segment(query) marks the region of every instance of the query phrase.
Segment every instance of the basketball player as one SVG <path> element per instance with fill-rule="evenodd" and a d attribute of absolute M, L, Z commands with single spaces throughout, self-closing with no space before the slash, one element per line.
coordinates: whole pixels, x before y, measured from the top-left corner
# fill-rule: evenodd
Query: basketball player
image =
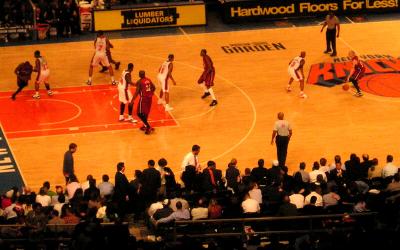
<path fill-rule="evenodd" d="M 33 71 L 33 67 L 27 60 L 26 62 L 19 64 L 15 70 L 16 71 L 14 71 L 17 76 L 17 81 L 18 89 L 12 94 L 11 99 L 14 100 L 16 99 L 16 95 L 20 92 L 22 91 L 22 89 L 28 85 L 28 81 L 31 79 L 31 75 Z"/>
<path fill-rule="evenodd" d="M 352 61 L 353 66 L 347 79 L 347 81 L 351 81 L 353 85 L 356 89 L 357 91 L 355 94 L 355 96 L 360 97 L 363 95 L 359 87 L 358 82 L 364 75 L 365 71 L 365 66 L 362 62 L 358 57 L 354 51 L 350 51 L 349 54 L 348 54 Z"/>
<path fill-rule="evenodd" d="M 169 105 L 169 86 L 168 81 L 170 78 L 172 82 L 175 86 L 177 84 L 176 83 L 172 75 L 174 55 L 170 54 L 169 56 L 168 54 L 168 60 L 164 62 L 163 63 L 160 68 L 159 71 L 157 78 L 160 83 L 161 87 L 160 94 L 158 102 L 158 104 L 165 104 L 165 111 L 170 111 L 174 109 Z"/>
<path fill-rule="evenodd" d="M 131 63 L 128 64 L 128 69 L 123 71 L 122 74 L 121 80 L 118 85 L 118 89 L 120 105 L 120 112 L 119 121 L 129 121 L 135 123 L 138 121 L 134 119 L 133 119 L 132 115 L 133 109 L 133 104 L 132 100 L 133 96 L 131 91 L 129 90 L 130 85 L 135 85 L 132 83 L 131 76 L 131 72 L 133 71 L 134 65 Z M 128 117 L 126 120 L 124 117 L 124 113 L 126 104 L 128 104 Z"/>
<path fill-rule="evenodd" d="M 94 66 L 98 66 L 100 62 L 104 66 L 108 67 L 111 79 L 111 81 L 112 85 L 116 85 L 117 83 L 114 78 L 114 73 L 112 68 L 109 62 L 106 54 L 107 42 L 108 39 L 104 36 L 104 32 L 103 31 L 99 31 L 96 39 L 94 42 L 95 52 L 92 58 L 92 60 L 89 69 L 89 78 L 86 83 L 91 86 L 92 82 L 93 68 Z"/>
<path fill-rule="evenodd" d="M 287 88 L 287 91 L 290 92 L 291 90 L 291 85 L 293 81 L 294 80 L 300 82 L 300 91 L 301 89 L 300 96 L 302 98 L 307 98 L 307 96 L 304 92 L 304 76 L 303 67 L 305 63 L 305 59 L 306 53 L 305 51 L 302 51 L 300 55 L 296 57 L 289 62 L 288 71 L 290 78 Z"/>
<path fill-rule="evenodd" d="M 111 48 L 114 48 L 110 41 L 107 38 L 107 41 L 106 54 L 110 64 L 114 64 L 115 66 L 115 70 L 119 70 L 120 64 L 121 63 L 114 60 L 113 60 L 111 52 Z M 107 71 L 108 69 L 109 68 L 105 66 L 100 63 L 100 64 L 102 67 L 100 73 L 103 73 Z"/>
<path fill-rule="evenodd" d="M 213 65 L 213 63 L 211 59 L 207 54 L 207 53 L 206 49 L 202 49 L 200 54 L 203 58 L 203 64 L 204 70 L 198 81 L 198 84 L 200 84 L 204 90 L 204 94 L 201 98 L 203 99 L 211 95 L 212 99 L 213 99 L 210 105 L 210 106 L 214 106 L 218 104 L 215 95 L 213 91 L 212 86 L 214 86 L 215 69 Z"/>
<path fill-rule="evenodd" d="M 152 102 L 152 98 L 155 90 L 155 87 L 151 80 L 145 76 L 145 71 L 141 70 L 139 74 L 140 79 L 137 81 L 136 86 L 136 91 L 133 97 L 131 102 L 133 103 L 137 96 L 139 96 L 139 101 L 137 105 L 137 112 L 138 116 L 142 121 L 144 125 L 140 129 L 146 133 L 144 134 L 149 134 L 155 130 L 151 127 L 148 122 L 148 116 L 150 112 Z"/>
<path fill-rule="evenodd" d="M 44 84 L 46 89 L 49 96 L 53 95 L 52 90 L 51 92 L 50 85 L 48 79 L 49 79 L 50 71 L 46 60 L 41 56 L 40 51 L 34 51 L 34 56 L 36 59 L 35 65 L 34 72 L 37 72 L 37 75 L 35 83 L 35 93 L 32 98 L 39 99 L 40 97 L 39 92 L 39 88 L 40 84 Z"/>

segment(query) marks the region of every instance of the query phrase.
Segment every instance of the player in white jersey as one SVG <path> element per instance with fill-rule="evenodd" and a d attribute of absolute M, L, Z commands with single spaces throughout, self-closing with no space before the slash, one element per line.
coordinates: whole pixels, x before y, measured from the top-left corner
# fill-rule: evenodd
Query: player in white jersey
<path fill-rule="evenodd" d="M 89 85 L 93 84 L 92 83 L 93 67 L 97 66 L 101 63 L 103 66 L 108 67 L 111 79 L 111 81 L 112 85 L 116 85 L 117 83 L 114 78 L 114 73 L 112 68 L 108 60 L 106 52 L 107 44 L 107 39 L 104 35 L 104 31 L 99 31 L 97 35 L 97 37 L 94 43 L 95 51 L 95 52 L 92 58 L 89 70 L 89 78 L 86 83 Z"/>
<path fill-rule="evenodd" d="M 37 72 L 37 75 L 35 83 L 35 93 L 32 98 L 39 99 L 40 97 L 39 92 L 39 88 L 40 84 L 44 84 L 46 89 L 49 96 L 53 95 L 53 93 L 50 88 L 49 79 L 50 71 L 46 60 L 41 56 L 40 51 L 34 51 L 34 56 L 36 59 L 35 65 L 34 72 Z"/>
<path fill-rule="evenodd" d="M 172 54 L 168 55 L 168 60 L 164 62 L 161 66 L 157 77 L 159 82 L 160 82 L 161 88 L 159 97 L 158 104 L 165 104 L 165 111 L 170 111 L 174 109 L 169 105 L 169 85 L 168 81 L 170 78 L 172 82 L 175 86 L 177 84 L 176 83 L 172 75 L 173 67 L 174 56 L 175 55 Z"/>
<path fill-rule="evenodd" d="M 133 96 L 131 91 L 130 90 L 130 86 L 134 85 L 131 79 L 131 72 L 133 71 L 134 65 L 131 63 L 128 64 L 128 69 L 123 71 L 122 74 L 121 80 L 118 85 L 118 93 L 120 104 L 120 112 L 119 121 L 129 121 L 135 123 L 138 121 L 134 119 L 133 119 L 132 115 L 134 102 L 133 104 L 132 100 Z M 128 104 L 128 117 L 126 120 L 124 117 L 124 113 L 126 104 Z"/>
<path fill-rule="evenodd" d="M 294 80 L 299 82 L 300 84 L 300 91 L 301 89 L 300 96 L 302 98 L 307 98 L 307 96 L 304 92 L 304 76 L 303 67 L 305 63 L 304 59 L 306 55 L 306 51 L 302 51 L 300 55 L 296 57 L 289 62 L 288 71 L 290 78 L 287 88 L 287 91 L 290 92 L 291 90 L 291 85 L 293 81 Z"/>

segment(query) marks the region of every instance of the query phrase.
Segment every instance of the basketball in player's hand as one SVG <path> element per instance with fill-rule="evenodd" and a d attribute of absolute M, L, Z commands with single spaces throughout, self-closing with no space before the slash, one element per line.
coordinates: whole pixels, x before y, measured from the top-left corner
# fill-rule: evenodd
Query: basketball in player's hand
<path fill-rule="evenodd" d="M 345 83 L 346 84 L 343 84 L 342 88 L 344 91 L 348 91 L 350 87 L 349 84 Z"/>

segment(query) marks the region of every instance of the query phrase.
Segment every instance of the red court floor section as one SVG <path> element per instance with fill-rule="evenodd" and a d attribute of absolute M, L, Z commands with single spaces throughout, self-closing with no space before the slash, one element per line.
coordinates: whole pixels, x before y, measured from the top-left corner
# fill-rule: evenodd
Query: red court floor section
<path fill-rule="evenodd" d="M 10 100 L 11 92 L 0 92 L 0 120 L 6 133 L 9 138 L 27 137 L 73 133 L 91 132 L 132 129 L 142 126 L 141 122 L 134 124 L 127 122 L 119 122 L 119 103 L 117 93 L 117 87 L 109 85 L 94 85 L 96 86 L 62 88 L 53 90 L 54 96 L 47 96 L 46 92 L 41 90 L 41 100 L 36 100 L 32 98 L 33 91 L 22 91 L 15 101 Z M 152 108 L 149 119 L 151 125 L 155 127 L 166 126 L 173 126 L 178 124 L 173 118 L 161 105 L 157 105 L 157 97 L 154 95 Z M 137 99 L 135 103 L 134 117 L 139 120 L 136 116 L 136 109 Z"/>

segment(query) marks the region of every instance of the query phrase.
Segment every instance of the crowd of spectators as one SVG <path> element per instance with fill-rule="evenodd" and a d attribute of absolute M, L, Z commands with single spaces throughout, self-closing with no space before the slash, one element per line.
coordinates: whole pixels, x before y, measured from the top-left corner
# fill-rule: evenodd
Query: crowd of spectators
<path fill-rule="evenodd" d="M 176 220 L 192 220 L 230 218 L 242 218 L 268 216 L 288 216 L 345 213 L 360 213 L 368 211 L 376 211 L 381 212 L 389 206 L 389 213 L 385 210 L 389 223 L 399 224 L 400 182 L 399 168 L 393 164 L 393 156 L 388 155 L 380 177 L 371 177 L 378 163 L 377 159 L 370 160 L 368 155 L 363 155 L 361 160 L 356 154 L 351 154 L 350 159 L 343 162 L 340 156 L 335 156 L 333 164 L 328 165 L 326 159 L 322 158 L 312 164 L 312 171 L 308 172 L 305 162 L 299 163 L 299 170 L 290 175 L 287 167 L 280 167 L 277 161 L 272 161 L 271 166 L 266 167 L 263 159 L 258 160 L 257 166 L 251 169 L 247 167 L 242 175 L 239 169 L 237 160 L 233 159 L 229 162 L 224 174 L 214 161 L 208 161 L 204 169 L 190 165 L 186 166 L 181 176 L 175 176 L 166 159 L 162 158 L 156 163 L 153 159 L 148 161 L 148 167 L 143 171 L 135 170 L 135 178 L 129 181 L 125 175 L 125 166 L 123 162 L 117 164 L 114 181 L 112 184 L 108 175 L 103 175 L 100 183 L 90 175 L 81 183 L 75 175 L 70 176 L 66 186 L 56 186 L 54 191 L 49 182 L 44 182 L 37 194 L 27 186 L 19 190 L 16 186 L 1 196 L 0 224 L 15 224 L 27 226 L 37 234 L 48 224 L 76 224 L 84 222 L 114 222 L 131 218 L 147 222 L 148 227 L 155 231 Z"/>

